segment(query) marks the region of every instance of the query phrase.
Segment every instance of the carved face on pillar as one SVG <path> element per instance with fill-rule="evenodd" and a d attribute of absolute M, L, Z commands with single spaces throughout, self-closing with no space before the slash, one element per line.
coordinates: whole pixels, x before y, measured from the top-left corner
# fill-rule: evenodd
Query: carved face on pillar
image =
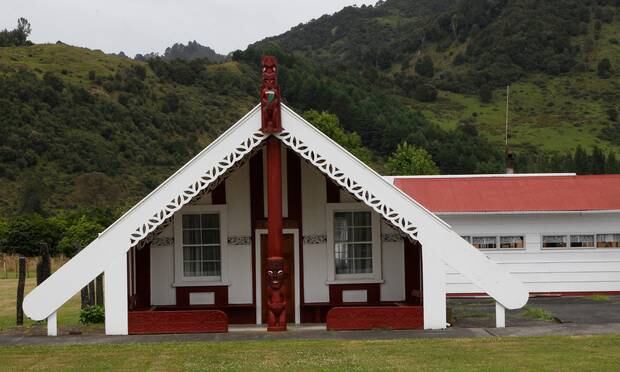
<path fill-rule="evenodd" d="M 273 56 L 262 56 L 262 67 L 263 87 L 268 88 L 275 88 L 277 85 L 277 59 Z"/>
<path fill-rule="evenodd" d="M 273 258 L 269 258 L 266 264 L 266 268 L 268 280 L 268 284 L 271 289 L 277 290 L 281 288 L 283 280 L 286 278 L 286 274 L 284 270 L 284 262 L 283 258 L 279 257 L 275 257 Z"/>

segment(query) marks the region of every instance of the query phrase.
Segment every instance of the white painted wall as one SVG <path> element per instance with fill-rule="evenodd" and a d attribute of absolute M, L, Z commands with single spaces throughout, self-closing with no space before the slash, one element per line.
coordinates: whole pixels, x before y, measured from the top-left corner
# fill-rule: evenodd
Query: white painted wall
<path fill-rule="evenodd" d="M 251 237 L 250 212 L 249 164 L 246 163 L 230 175 L 226 181 L 226 221 L 226 232 L 228 237 Z M 228 287 L 229 304 L 252 304 L 252 280 L 251 243 L 241 245 L 237 244 L 228 244 L 225 238 L 222 247 L 222 256 L 227 255 L 227 259 L 222 261 L 222 272 L 226 271 L 226 283 Z M 152 245 L 151 250 L 151 299 L 152 305 L 174 305 L 176 301 L 176 292 L 174 286 L 174 249 L 173 244 L 160 246 Z M 172 222 L 155 239 L 174 237 Z M 212 205 L 211 193 L 206 193 L 194 205 Z M 179 211 L 175 216 L 182 212 L 185 208 Z"/>
<path fill-rule="evenodd" d="M 160 245 L 152 244 L 150 250 L 150 258 L 151 266 L 150 271 L 151 305 L 176 305 L 176 291 L 172 284 L 174 281 L 174 250 L 172 244 Z M 173 238 L 173 229 L 171 223 L 158 235 L 158 239 Z"/>
<path fill-rule="evenodd" d="M 326 189 L 324 176 L 318 170 L 304 162 L 301 162 L 302 194 L 302 229 L 305 236 L 326 234 L 325 216 L 326 212 Z M 329 302 L 329 288 L 325 283 L 328 277 L 327 266 L 327 247 L 325 242 L 316 244 L 303 243 L 303 250 L 304 302 L 309 303 L 324 303 Z"/>
<path fill-rule="evenodd" d="M 326 199 L 326 189 L 324 175 L 306 162 L 302 162 L 301 170 L 302 182 L 302 219 L 304 236 L 318 235 L 325 236 L 332 230 L 328 226 Z M 329 253 L 333 248 L 324 242 L 319 243 L 304 243 L 303 249 L 304 277 L 304 303 L 324 303 L 329 302 L 329 288 L 328 283 L 335 283 L 339 281 L 331 279 L 334 268 L 330 266 Z M 383 242 L 383 238 L 378 238 L 381 252 L 378 282 L 381 283 L 381 301 L 401 301 L 405 299 L 404 276 L 404 244 L 402 240 L 397 242 Z M 356 200 L 346 192 L 341 191 L 340 199 L 342 203 L 350 203 Z M 380 225 L 380 233 L 387 234 L 396 233 L 381 221 Z M 374 278 L 371 282 L 377 282 Z M 346 283 L 356 282 L 353 280 Z"/>
<path fill-rule="evenodd" d="M 565 234 L 588 234 L 620 232 L 620 213 L 573 213 L 571 214 L 487 215 L 445 215 L 441 217 L 454 228 L 456 232 L 463 236 L 482 235 L 523 235 L 525 240 L 525 249 L 505 251 L 499 250 L 482 250 L 490 259 L 498 263 L 521 280 L 530 292 L 567 292 L 620 291 L 620 249 L 592 248 L 542 249 L 542 235 Z M 446 279 L 448 293 L 477 293 L 482 291 L 453 269 L 447 267 Z"/>

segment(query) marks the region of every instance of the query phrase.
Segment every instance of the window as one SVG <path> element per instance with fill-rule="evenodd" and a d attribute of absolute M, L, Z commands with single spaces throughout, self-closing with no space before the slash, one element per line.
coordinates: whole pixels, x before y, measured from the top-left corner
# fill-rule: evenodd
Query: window
<path fill-rule="evenodd" d="M 500 239 L 500 248 L 524 248 L 524 240 L 523 236 L 501 236 Z"/>
<path fill-rule="evenodd" d="M 596 237 L 596 247 L 599 248 L 620 248 L 620 234 L 598 234 Z"/>
<path fill-rule="evenodd" d="M 493 249 L 497 248 L 497 237 L 493 236 L 486 236 L 482 237 L 478 236 L 474 236 L 473 235 L 471 244 L 475 247 L 481 249 Z"/>
<path fill-rule="evenodd" d="M 461 238 L 465 240 L 469 243 L 471 243 L 471 237 L 469 236 L 461 236 Z"/>
<path fill-rule="evenodd" d="M 183 260 L 183 273 L 184 277 L 203 277 L 219 279 L 221 275 L 221 256 L 220 223 L 219 215 L 216 213 L 208 214 L 184 214 L 182 217 L 182 238 Z"/>
<path fill-rule="evenodd" d="M 571 235 L 570 238 L 570 247 L 573 248 L 590 248 L 594 247 L 594 235 L 589 234 L 585 234 L 583 235 Z"/>
<path fill-rule="evenodd" d="M 334 212 L 334 254 L 336 274 L 361 274 L 373 272 L 373 259 L 372 248 L 373 242 L 372 229 L 371 212 L 367 211 L 353 211 L 349 212 Z"/>
<path fill-rule="evenodd" d="M 542 247 L 545 248 L 566 248 L 567 246 L 567 236 L 561 235 L 547 235 L 542 237 Z"/>

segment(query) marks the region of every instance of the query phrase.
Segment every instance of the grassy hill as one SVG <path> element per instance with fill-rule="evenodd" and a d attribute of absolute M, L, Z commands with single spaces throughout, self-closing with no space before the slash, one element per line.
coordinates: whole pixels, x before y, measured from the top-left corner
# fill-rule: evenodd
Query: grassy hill
<path fill-rule="evenodd" d="M 236 62 L 214 65 L 200 61 L 193 68 L 187 63 L 162 64 L 166 68 L 156 72 L 148 64 L 105 54 L 101 52 L 64 45 L 36 45 L 27 47 L 0 48 L 0 163 L 0 208 L 5 214 L 17 211 L 37 211 L 79 206 L 125 208 L 146 194 L 181 164 L 189 159 L 256 103 L 247 91 L 247 87 L 255 88 L 256 72 L 243 72 Z"/>
<path fill-rule="evenodd" d="M 276 54 L 280 63 L 280 82 L 286 102 L 300 112 L 312 109 L 334 113 L 339 120 L 326 116 L 339 137 L 349 139 L 381 173 L 384 161 L 403 140 L 429 151 L 442 173 L 482 173 L 504 171 L 505 85 L 510 84 L 510 140 L 520 172 L 572 171 L 587 172 L 619 172 L 617 160 L 605 169 L 597 166 L 620 152 L 620 43 L 620 13 L 617 1 L 552 0 L 543 2 L 524 0 L 389 0 L 373 6 L 352 7 L 295 27 L 286 33 L 263 40 L 233 54 L 231 62 L 215 63 L 202 59 L 168 61 L 156 58 L 143 62 L 61 44 L 0 48 L 0 215 L 33 212 L 52 212 L 68 208 L 111 208 L 120 211 L 132 205 L 257 103 L 260 54 Z M 612 68 L 600 73 L 599 64 L 607 58 Z M 574 152 L 580 146 L 592 155 L 588 158 Z M 351 132 L 357 133 L 365 149 Z"/>
<path fill-rule="evenodd" d="M 608 110 L 619 110 L 620 94 L 620 13 L 617 2 L 558 0 L 539 2 L 524 0 L 469 0 L 411 1 L 389 0 L 372 7 L 349 7 L 332 16 L 326 16 L 296 27 L 287 33 L 257 43 L 252 47 L 262 50 L 278 49 L 285 53 L 304 56 L 321 66 L 348 71 L 354 68 L 364 72 L 359 77 L 384 93 L 395 96 L 405 105 L 424 114 L 427 119 L 445 129 L 453 129 L 463 122 L 472 124 L 497 147 L 502 145 L 505 134 L 505 85 L 512 84 L 510 104 L 511 142 L 517 151 L 540 151 L 559 152 L 574 151 L 578 144 L 590 149 L 594 144 L 605 150 L 620 151 L 620 137 L 609 133 L 618 130 L 617 121 L 610 120 Z M 437 99 L 427 102 L 416 98 L 415 87 L 428 83 L 438 89 Z M 426 77 L 416 72 L 416 64 L 427 56 L 433 61 L 434 74 Z M 610 59 L 614 72 L 607 78 L 599 78 L 596 65 L 604 58 Z M 483 85 L 493 92 L 491 102 L 480 102 L 479 91 Z"/>

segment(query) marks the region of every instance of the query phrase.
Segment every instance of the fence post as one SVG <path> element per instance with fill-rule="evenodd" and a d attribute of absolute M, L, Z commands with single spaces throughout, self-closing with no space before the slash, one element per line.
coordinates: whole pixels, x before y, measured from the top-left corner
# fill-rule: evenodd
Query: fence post
<path fill-rule="evenodd" d="M 96 279 L 96 305 L 104 306 L 103 279 L 103 274 L 100 274 Z"/>
<path fill-rule="evenodd" d="M 26 274 L 26 258 L 22 256 L 19 257 L 18 265 L 19 267 L 18 272 L 19 278 L 18 276 L 17 299 L 17 303 L 16 305 L 17 309 L 16 320 L 16 324 L 19 326 L 23 325 L 23 308 L 22 308 L 24 297 L 24 293 Z"/>

